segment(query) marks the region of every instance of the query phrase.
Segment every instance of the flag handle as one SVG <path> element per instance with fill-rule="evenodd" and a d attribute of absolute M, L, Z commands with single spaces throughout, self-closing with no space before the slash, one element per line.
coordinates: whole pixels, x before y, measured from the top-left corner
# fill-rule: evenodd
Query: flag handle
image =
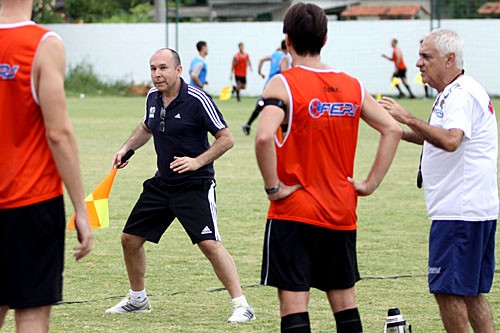
<path fill-rule="evenodd" d="M 134 155 L 135 151 L 133 149 L 129 149 L 126 153 L 122 158 L 120 164 L 117 165 L 117 167 L 119 167 L 125 163 Z"/>

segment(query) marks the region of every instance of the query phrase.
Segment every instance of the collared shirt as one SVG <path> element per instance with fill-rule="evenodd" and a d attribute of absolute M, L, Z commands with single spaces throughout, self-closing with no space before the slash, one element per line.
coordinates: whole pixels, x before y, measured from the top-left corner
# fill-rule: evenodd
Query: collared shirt
<path fill-rule="evenodd" d="M 447 152 L 426 141 L 424 143 L 422 159 L 422 171 L 426 202 L 429 218 L 433 220 L 449 220 L 480 221 L 497 219 L 499 207 L 497 180 L 498 136 L 496 117 L 490 98 L 484 89 L 479 83 L 469 76 L 463 75 L 447 86 L 436 98 L 430 120 L 430 125 L 441 129 L 460 129 L 464 134 L 462 141 L 457 149 L 452 152 Z"/>
<path fill-rule="evenodd" d="M 214 179 L 213 163 L 208 164 L 195 171 L 180 174 L 172 171 L 170 165 L 174 158 L 187 156 L 193 158 L 198 156 L 210 148 L 208 133 L 215 135 L 218 131 L 227 127 L 225 120 L 211 97 L 202 90 L 194 86 L 186 84 L 181 78 L 181 87 L 178 95 L 165 109 L 162 100 L 161 94 L 156 88 L 152 88 L 147 95 L 144 123 L 152 133 L 157 157 L 157 165 L 158 169 L 156 175 L 170 184 L 175 184 L 194 179 Z M 161 112 L 164 107 L 165 132 L 160 132 Z"/>

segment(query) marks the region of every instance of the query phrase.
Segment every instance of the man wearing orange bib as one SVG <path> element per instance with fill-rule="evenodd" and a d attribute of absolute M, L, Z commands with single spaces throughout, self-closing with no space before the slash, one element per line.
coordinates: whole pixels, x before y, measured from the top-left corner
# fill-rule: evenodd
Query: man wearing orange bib
<path fill-rule="evenodd" d="M 392 78 L 400 78 L 404 86 L 405 86 L 409 93 L 410 98 L 415 98 L 411 90 L 406 78 L 406 74 L 407 68 L 403 56 L 402 49 L 398 46 L 398 42 L 395 38 L 391 40 L 391 45 L 393 49 L 392 58 L 382 53 L 382 57 L 383 57 L 390 61 L 394 62 L 395 68 Z M 398 83 L 394 86 L 399 90 L 399 99 L 405 96 L 400 87 Z"/>
<path fill-rule="evenodd" d="M 263 108 L 256 134 L 256 156 L 270 204 L 265 234 L 261 278 L 261 284 L 277 287 L 280 304 L 281 332 L 310 333 L 308 306 L 310 288 L 316 288 L 325 292 L 335 318 L 337 333 L 362 332 L 362 325 L 355 298 L 355 284 L 360 278 L 356 260 L 357 197 L 372 194 L 379 185 L 393 160 L 402 131 L 399 126 L 366 91 L 358 80 L 321 62 L 320 53 L 327 40 L 327 18 L 323 10 L 316 5 L 299 3 L 290 8 L 284 18 L 283 31 L 286 35 L 287 46 L 292 56 L 293 67 L 271 79 L 265 89 L 260 104 Z M 379 145 L 372 168 L 365 180 L 354 180 L 354 161 L 360 118 L 380 133 Z M 280 133 L 283 124 L 288 124 L 286 133 Z"/>
<path fill-rule="evenodd" d="M 92 234 L 88 221 L 80 170 L 77 145 L 67 112 L 64 91 L 65 59 L 64 46 L 58 35 L 30 21 L 34 0 L 0 0 L 0 82 L 0 285 L 4 287 L 0 295 L 0 331 L 9 308 L 15 310 L 16 332 L 49 332 L 51 306 L 62 300 L 62 295 L 65 242 L 65 218 L 63 194 L 63 182 L 66 187 L 76 213 L 76 227 L 79 244 L 75 248 L 74 256 L 78 260 L 86 256 L 92 249 Z"/>
<path fill-rule="evenodd" d="M 232 62 L 230 78 L 231 80 L 234 72 L 234 75 L 236 84 L 233 88 L 232 93 L 236 93 L 237 101 L 241 101 L 240 96 L 240 90 L 244 89 L 246 88 L 246 84 L 247 66 L 252 70 L 251 62 L 250 61 L 249 54 L 244 51 L 244 44 L 241 42 L 238 44 L 239 52 L 234 55 Z"/>

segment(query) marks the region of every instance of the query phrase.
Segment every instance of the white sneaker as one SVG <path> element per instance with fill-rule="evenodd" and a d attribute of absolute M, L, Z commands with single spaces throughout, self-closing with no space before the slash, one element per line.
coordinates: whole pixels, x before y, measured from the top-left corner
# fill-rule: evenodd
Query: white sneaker
<path fill-rule="evenodd" d="M 233 312 L 231 316 L 227 321 L 230 323 L 243 323 L 251 320 L 255 320 L 256 318 L 254 310 L 251 306 L 247 304 L 246 306 L 242 305 L 238 303 L 238 304 L 234 305 L 233 308 Z"/>
<path fill-rule="evenodd" d="M 148 313 L 152 311 L 152 307 L 149 298 L 146 296 L 143 302 L 138 303 L 131 300 L 129 295 L 128 295 L 114 306 L 110 308 L 105 311 L 106 314 L 114 314 L 137 313 Z"/>

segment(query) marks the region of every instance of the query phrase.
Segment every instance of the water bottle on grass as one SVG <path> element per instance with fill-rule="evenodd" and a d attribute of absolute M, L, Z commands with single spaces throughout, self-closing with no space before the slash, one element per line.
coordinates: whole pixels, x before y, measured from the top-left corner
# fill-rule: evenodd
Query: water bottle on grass
<path fill-rule="evenodd" d="M 397 308 L 392 308 L 388 310 L 388 315 L 384 328 L 384 333 L 406 333 L 406 322 L 401 314 L 400 310 Z M 409 327 L 409 333 L 411 333 L 411 324 Z"/>

